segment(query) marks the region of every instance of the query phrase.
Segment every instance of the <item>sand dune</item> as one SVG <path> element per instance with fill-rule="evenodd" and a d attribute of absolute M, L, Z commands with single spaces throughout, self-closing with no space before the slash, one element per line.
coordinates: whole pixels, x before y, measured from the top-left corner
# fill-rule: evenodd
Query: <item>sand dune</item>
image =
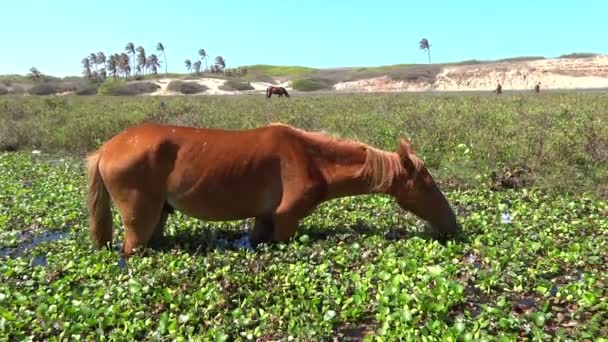
<path fill-rule="evenodd" d="M 537 83 L 541 82 L 541 89 L 593 89 L 608 88 L 608 56 L 599 56 L 590 58 L 552 59 L 529 61 L 480 64 L 446 67 L 431 81 L 413 82 L 394 80 L 387 76 L 347 82 L 341 82 L 334 85 L 335 91 L 364 92 L 387 91 L 490 91 L 496 88 L 497 83 L 501 83 L 504 90 L 532 90 Z"/>

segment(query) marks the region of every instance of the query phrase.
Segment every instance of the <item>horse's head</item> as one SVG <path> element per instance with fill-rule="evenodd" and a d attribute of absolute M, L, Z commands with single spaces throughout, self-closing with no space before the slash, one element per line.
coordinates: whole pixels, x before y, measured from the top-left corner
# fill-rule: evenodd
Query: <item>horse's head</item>
<path fill-rule="evenodd" d="M 397 152 L 404 170 L 393 182 L 390 191 L 395 198 L 400 207 L 429 222 L 440 236 L 448 235 L 452 235 L 458 232 L 460 228 L 457 223 L 455 215 L 449 203 L 437 185 L 422 161 L 414 154 L 409 141 L 402 138 Z"/>

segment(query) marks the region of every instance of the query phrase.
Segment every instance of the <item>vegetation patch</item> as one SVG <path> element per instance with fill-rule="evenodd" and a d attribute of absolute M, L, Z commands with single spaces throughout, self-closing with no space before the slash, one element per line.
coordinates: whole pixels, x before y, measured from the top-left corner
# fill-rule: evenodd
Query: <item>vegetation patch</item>
<path fill-rule="evenodd" d="M 395 150 L 398 139 L 403 136 L 411 138 L 414 145 L 439 179 L 459 187 L 493 183 L 492 172 L 502 174 L 505 170 L 528 169 L 525 185 L 576 191 L 584 189 L 608 194 L 608 115 L 604 108 L 608 107 L 608 98 L 600 94 L 546 93 L 502 96 L 453 94 L 437 96 L 432 94 L 365 94 L 332 96 L 294 97 L 288 102 L 268 101 L 263 96 L 252 98 L 230 97 L 165 97 L 161 98 L 73 97 L 49 98 L 1 96 L 0 104 L 0 137 L 16 148 L 85 153 L 129 125 L 149 121 L 205 127 L 239 128 L 259 126 L 270 122 L 281 121 L 306 129 L 323 130 L 358 139 L 387 150 Z"/>
<path fill-rule="evenodd" d="M 0 84 L 0 95 L 5 95 L 9 93 L 8 87 L 7 89 L 5 86 L 1 86 Z"/>
<path fill-rule="evenodd" d="M 495 62 L 514 62 L 531 61 L 547 59 L 545 57 L 541 56 L 522 56 L 518 57 L 512 57 L 500 59 Z"/>
<path fill-rule="evenodd" d="M 595 53 L 572 53 L 568 54 L 564 54 L 559 56 L 559 58 L 589 58 L 598 56 L 601 54 Z"/>
<path fill-rule="evenodd" d="M 250 82 L 246 82 L 234 80 L 227 80 L 224 84 L 219 87 L 219 89 L 227 91 L 241 91 L 254 90 L 254 86 L 251 86 Z"/>
<path fill-rule="evenodd" d="M 128 83 L 124 80 L 118 79 L 120 80 L 108 80 L 104 82 L 99 86 L 98 90 L 98 94 L 103 95 L 126 96 L 132 96 L 150 93 L 152 93 L 160 89 L 160 86 L 152 82 L 142 81 L 130 82 Z"/>
<path fill-rule="evenodd" d="M 290 76 L 294 77 L 306 75 L 316 70 L 316 69 L 308 67 L 298 66 L 287 66 L 265 65 L 253 65 L 245 67 L 248 69 L 248 74 L 252 73 L 257 74 L 263 74 L 269 76 Z"/>
<path fill-rule="evenodd" d="M 331 88 L 331 82 L 325 79 L 315 79 L 309 78 L 307 79 L 300 79 L 292 80 L 291 83 L 292 88 L 299 91 L 313 91 L 318 90 L 327 89 Z"/>
<path fill-rule="evenodd" d="M 204 92 L 208 90 L 208 87 L 197 82 L 176 81 L 172 81 L 168 84 L 167 89 L 171 91 L 176 91 L 182 94 L 195 94 Z"/>
<path fill-rule="evenodd" d="M 28 92 L 31 95 L 51 95 L 68 91 L 72 91 L 76 89 L 76 86 L 66 84 L 58 82 L 46 82 L 44 83 L 36 84 L 29 89 Z"/>
<path fill-rule="evenodd" d="M 77 95 L 96 95 L 98 91 L 98 85 L 92 84 L 87 84 L 89 85 L 84 85 L 78 88 L 75 93 Z"/>

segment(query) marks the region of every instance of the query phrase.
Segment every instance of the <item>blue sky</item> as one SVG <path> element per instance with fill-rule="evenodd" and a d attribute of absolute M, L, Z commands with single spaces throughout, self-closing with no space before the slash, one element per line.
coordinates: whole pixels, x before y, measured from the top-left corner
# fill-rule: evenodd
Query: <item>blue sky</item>
<path fill-rule="evenodd" d="M 607 28 L 608 1 L 513 0 L 505 1 L 470 0 L 363 1 L 329 0 L 199 1 L 104 0 L 100 1 L 54 0 L 6 0 L 1 4 L 0 19 L 3 29 L 1 36 L 0 74 L 14 73 L 25 74 L 31 66 L 37 66 L 43 73 L 60 76 L 81 74 L 80 60 L 92 52 L 103 51 L 107 54 L 123 51 L 127 41 L 144 47 L 151 54 L 159 41 L 165 45 L 169 72 L 186 72 L 182 62 L 187 58 L 196 59 L 198 48 L 205 48 L 212 57 L 222 54 L 229 67 L 254 64 L 301 65 L 316 67 L 369 66 L 403 63 L 427 63 L 427 55 L 418 49 L 418 41 L 425 36 L 430 41 L 432 62 L 447 62 L 474 59 L 492 59 L 528 55 L 552 57 L 571 52 L 590 52 L 605 53 L 608 47 Z"/>

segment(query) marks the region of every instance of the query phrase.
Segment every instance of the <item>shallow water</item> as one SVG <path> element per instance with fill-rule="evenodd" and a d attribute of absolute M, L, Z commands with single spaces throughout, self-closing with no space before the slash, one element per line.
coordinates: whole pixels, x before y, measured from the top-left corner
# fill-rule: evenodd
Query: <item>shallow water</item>
<path fill-rule="evenodd" d="M 0 258 L 16 258 L 18 257 L 27 258 L 29 253 L 36 247 L 41 244 L 71 237 L 71 232 L 63 230 L 48 230 L 36 235 L 29 232 L 25 232 L 19 233 L 20 243 L 15 247 L 10 247 L 0 248 Z M 214 248 L 223 252 L 232 251 L 240 249 L 245 249 L 249 251 L 254 251 L 250 240 L 248 232 L 244 232 L 239 236 L 235 236 L 228 238 L 220 237 L 214 240 L 211 244 Z M 31 255 L 31 265 L 44 267 L 49 264 L 44 254 Z M 128 262 L 120 256 L 117 262 L 117 266 L 122 269 L 126 269 Z M 113 250 L 120 251 L 122 247 L 122 240 L 117 240 L 114 246 Z"/>
<path fill-rule="evenodd" d="M 70 235 L 70 231 L 57 230 L 48 230 L 29 238 L 30 234 L 26 233 L 20 233 L 19 236 L 22 239 L 18 246 L 12 247 L 0 248 L 0 257 L 22 257 L 25 253 L 30 252 L 37 246 L 43 243 L 59 240 L 67 237 Z M 46 265 L 46 260 L 42 261 L 43 256 L 34 256 L 34 264 L 38 263 Z"/>

